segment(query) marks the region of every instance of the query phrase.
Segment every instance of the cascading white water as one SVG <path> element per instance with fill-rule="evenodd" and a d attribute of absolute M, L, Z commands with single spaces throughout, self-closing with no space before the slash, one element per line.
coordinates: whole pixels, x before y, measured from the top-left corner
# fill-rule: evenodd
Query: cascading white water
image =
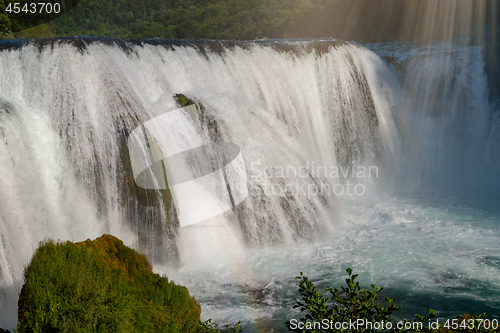
<path fill-rule="evenodd" d="M 448 189 L 472 185 L 466 183 L 482 181 L 482 171 L 485 165 L 486 152 L 485 147 L 491 126 L 491 110 L 488 99 L 487 81 L 481 46 L 441 45 L 413 51 L 407 55 L 410 69 L 406 78 L 406 85 L 411 92 L 412 113 L 409 121 L 413 126 L 408 136 L 409 157 L 411 168 L 408 173 L 415 175 L 410 186 L 415 189 L 422 187 L 438 187 Z"/>
<path fill-rule="evenodd" d="M 331 47 L 328 52 L 306 51 L 306 45 L 296 44 L 290 52 L 257 45 L 228 48 L 221 54 L 214 52 L 202 53 L 194 46 L 168 47 L 151 45 L 133 46 L 127 52 L 116 46 L 92 43 L 81 51 L 69 43 L 57 43 L 40 49 L 33 45 L 26 45 L 19 49 L 5 50 L 0 55 L 0 73 L 2 174 L 1 195 L 1 296 L 0 326 L 14 326 L 17 294 L 22 283 L 22 272 L 38 242 L 46 238 L 77 241 L 98 236 L 106 231 L 124 239 L 126 243 L 144 250 L 155 260 L 159 251 L 154 240 L 141 244 L 141 234 L 167 220 L 164 209 L 149 209 L 147 215 L 129 207 L 126 196 L 120 188 L 124 172 L 120 167 L 123 137 L 140 123 L 152 118 L 157 111 L 175 109 L 174 93 L 182 93 L 204 105 L 204 128 L 241 147 L 251 182 L 249 199 L 237 214 L 244 239 L 248 245 L 289 243 L 302 239 L 314 239 L 332 233 L 335 199 L 330 195 L 308 196 L 290 190 L 286 197 L 268 196 L 262 191 L 266 185 L 282 182 L 287 178 L 255 176 L 251 163 L 261 166 L 302 166 L 312 161 L 325 166 L 341 164 L 348 166 L 366 163 L 376 164 L 382 154 L 394 156 L 398 149 L 392 88 L 388 82 L 391 75 L 377 56 L 361 47 L 345 44 Z M 202 232 L 202 242 L 194 230 L 182 230 L 178 239 L 181 261 L 189 262 L 212 246 L 215 239 Z M 313 175 L 303 181 L 311 184 L 320 178 Z M 235 233 L 230 233 L 228 242 L 235 242 Z"/>
<path fill-rule="evenodd" d="M 406 73 L 400 75 L 406 94 L 406 108 L 401 107 L 405 133 L 404 137 L 403 158 L 407 160 L 403 167 L 399 181 L 410 192 L 418 192 L 424 189 L 462 190 L 473 187 L 483 186 L 497 178 L 493 176 L 498 168 L 498 128 L 497 121 L 499 109 L 495 92 L 489 92 L 483 56 L 484 48 L 476 45 L 472 46 L 461 40 L 454 43 L 439 43 L 424 45 L 400 45 L 395 55 L 406 67 Z M 389 56 L 394 49 L 394 44 L 374 44 L 368 46 L 382 56 Z"/>
<path fill-rule="evenodd" d="M 409 63 L 407 78 L 411 77 L 413 84 L 405 87 L 410 99 L 406 100 L 397 74 L 374 53 L 358 45 L 331 41 L 314 48 L 311 43 L 226 45 L 213 42 L 207 45 L 129 45 L 124 49 L 105 39 L 78 49 L 70 41 L 50 44 L 40 48 L 34 43 L 0 52 L 0 236 L 0 327 L 12 327 L 16 324 L 17 296 L 23 282 L 22 273 L 39 241 L 47 238 L 78 241 L 110 233 L 122 239 L 127 244 L 147 253 L 157 269 L 171 271 L 172 260 L 183 267 L 216 266 L 223 261 L 239 269 L 237 283 L 251 287 L 253 273 L 244 265 L 245 249 L 280 245 L 301 244 L 334 238 L 342 228 L 338 223 L 343 207 L 336 193 L 309 193 L 285 185 L 294 184 L 296 175 L 278 175 L 280 167 L 308 171 L 300 180 L 300 185 L 344 185 L 351 181 L 363 183 L 375 198 L 383 192 L 382 182 L 391 182 L 393 174 L 404 166 L 401 157 L 408 158 L 412 185 L 421 180 L 420 169 L 434 163 L 445 163 L 438 173 L 445 173 L 462 154 L 454 149 L 444 161 L 436 157 L 451 144 L 446 141 L 455 130 L 460 132 L 455 148 L 464 147 L 467 154 L 476 154 L 475 146 L 490 139 L 490 150 L 497 152 L 498 122 L 492 127 L 486 112 L 487 90 L 478 50 L 472 51 L 473 61 L 448 61 L 468 52 L 412 58 Z M 199 116 L 205 137 L 238 144 L 244 157 L 250 196 L 236 211 L 219 217 L 221 226 L 214 228 L 175 228 L 175 213 L 165 200 L 157 200 L 149 207 L 141 206 L 139 190 L 130 184 L 125 152 L 127 135 L 136 127 L 161 113 L 178 108 L 173 96 L 180 92 L 204 106 Z M 377 166 L 377 179 L 358 177 L 350 173 L 355 167 Z M 331 178 L 310 171 L 333 166 L 350 172 Z M 450 122 L 440 110 L 444 108 L 456 110 Z M 457 125 L 474 125 L 463 133 Z M 498 155 L 490 154 L 490 163 L 498 163 Z M 269 189 L 279 189 L 280 195 L 269 194 Z M 430 127 L 439 132 L 433 136 L 428 131 Z M 420 157 L 432 145 L 429 156 Z M 481 112 L 468 114 L 470 108 Z M 449 65 L 445 68 L 438 68 L 441 63 Z"/>

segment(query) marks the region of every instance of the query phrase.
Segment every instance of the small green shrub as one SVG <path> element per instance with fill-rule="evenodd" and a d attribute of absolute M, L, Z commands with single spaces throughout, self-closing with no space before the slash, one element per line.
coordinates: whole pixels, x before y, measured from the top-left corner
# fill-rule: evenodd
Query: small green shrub
<path fill-rule="evenodd" d="M 212 321 L 213 320 L 209 319 L 203 322 L 200 322 L 200 329 L 201 333 L 221 333 L 221 331 L 219 328 L 217 323 L 212 322 Z M 243 331 L 243 327 L 240 326 L 241 322 L 240 320 L 239 322 L 233 325 L 234 326 L 226 325 L 225 327 L 225 331 L 223 332 L 230 333 L 238 333 Z"/>
<path fill-rule="evenodd" d="M 417 320 L 413 321 L 403 319 L 402 324 L 408 323 L 411 329 L 398 329 L 397 323 L 391 318 L 392 314 L 401 309 L 394 304 L 395 300 L 385 297 L 386 307 L 378 302 L 379 294 L 383 289 L 372 284 L 372 290 L 361 289 L 359 284 L 356 280 L 358 274 L 352 274 L 352 269 L 346 269 L 348 276 L 345 280 L 348 286 L 340 288 L 342 290 L 329 288 L 325 289 L 330 293 L 330 297 L 326 297 L 316 290 L 316 286 L 302 273 L 295 278 L 299 281 L 299 291 L 301 298 L 295 302 L 294 308 L 299 308 L 301 313 L 305 313 L 305 317 L 300 318 L 301 327 L 295 322 L 287 321 L 285 324 L 289 331 L 304 333 L 337 332 L 361 332 L 365 333 L 378 332 L 431 332 L 435 333 L 456 332 L 478 333 L 487 332 L 500 332 L 500 329 L 487 329 L 478 325 L 487 317 L 487 313 L 474 316 L 466 314 L 459 315 L 455 319 L 439 323 L 436 327 L 428 327 L 429 320 L 435 317 L 435 310 L 430 310 L 426 318 L 418 314 L 415 315 Z M 364 325 L 357 326 L 335 327 L 334 323 L 354 323 L 363 320 Z M 380 330 L 373 323 L 385 323 Z M 328 324 L 322 326 L 324 319 Z M 372 323 L 370 327 L 367 322 Z"/>
<path fill-rule="evenodd" d="M 384 289 L 371 284 L 372 290 L 361 289 L 356 279 L 358 275 L 352 274 L 352 270 L 347 268 L 348 278 L 346 279 L 347 287 L 342 287 L 341 290 L 328 287 L 327 290 L 331 295 L 330 299 L 322 295 L 320 291 L 316 291 L 316 287 L 302 272 L 295 278 L 299 280 L 299 292 L 301 296 L 301 300 L 295 300 L 296 304 L 293 308 L 300 308 L 301 313 L 306 312 L 305 317 L 300 319 L 301 322 L 320 322 L 326 319 L 331 322 L 338 323 L 353 321 L 360 319 L 367 320 L 371 322 L 386 322 L 391 321 L 391 315 L 401 308 L 394 306 L 394 300 L 387 297 L 385 299 L 387 306 L 383 307 L 377 300 L 377 295 Z M 294 332 L 305 332 L 300 328 L 291 329 L 291 322 L 286 322 L 287 326 Z M 323 329 L 313 329 L 306 332 L 323 332 Z"/>

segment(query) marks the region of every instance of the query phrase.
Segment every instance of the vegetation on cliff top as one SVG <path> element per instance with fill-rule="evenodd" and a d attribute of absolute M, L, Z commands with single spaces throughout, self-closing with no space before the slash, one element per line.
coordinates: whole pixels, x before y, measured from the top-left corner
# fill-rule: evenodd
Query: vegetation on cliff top
<path fill-rule="evenodd" d="M 0 0 L 0 37 L 7 38 L 35 38 L 68 35 L 105 35 L 110 37 L 131 38 L 225 39 L 240 40 L 266 36 L 270 33 L 285 30 L 289 26 L 310 19 L 310 16 L 321 12 L 326 7 L 334 4 L 334 0 L 169 0 L 165 1 L 155 0 L 80 0 L 74 9 L 50 22 L 15 34 L 20 27 L 31 26 L 37 22 L 18 22 L 21 17 L 17 14 L 8 14 L 4 10 L 10 2 L 20 2 L 20 0 Z M 34 14 L 23 20 L 34 20 Z"/>
<path fill-rule="evenodd" d="M 153 273 L 146 257 L 127 247 L 118 239 L 109 235 L 104 235 L 93 241 L 89 240 L 78 243 L 56 243 L 49 241 L 41 243 L 29 265 L 25 270 L 25 282 L 20 295 L 18 306 L 19 323 L 17 332 L 198 332 L 201 309 L 198 303 L 190 296 L 186 288 L 175 284 L 166 278 Z"/>

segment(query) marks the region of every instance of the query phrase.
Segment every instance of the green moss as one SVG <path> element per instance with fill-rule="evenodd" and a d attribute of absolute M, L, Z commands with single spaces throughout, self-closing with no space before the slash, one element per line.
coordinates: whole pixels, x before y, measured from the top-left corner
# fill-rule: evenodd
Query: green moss
<path fill-rule="evenodd" d="M 182 94 L 175 94 L 174 96 L 177 103 L 180 107 L 185 107 L 191 105 L 195 105 L 198 107 L 195 102 L 191 99 Z"/>
<path fill-rule="evenodd" d="M 197 302 L 189 296 L 188 290 L 171 282 L 166 278 L 153 273 L 146 257 L 127 247 L 118 239 L 109 235 L 104 235 L 93 241 L 89 240 L 78 243 L 56 243 L 49 241 L 41 243 L 25 272 L 25 282 L 20 295 L 18 306 L 18 332 L 197 332 L 201 309 Z"/>

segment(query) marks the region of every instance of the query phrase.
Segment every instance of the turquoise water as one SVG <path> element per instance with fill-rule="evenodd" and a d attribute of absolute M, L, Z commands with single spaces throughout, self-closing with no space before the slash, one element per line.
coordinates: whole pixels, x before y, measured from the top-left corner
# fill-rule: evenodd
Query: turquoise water
<path fill-rule="evenodd" d="M 302 244 L 292 248 L 270 249 L 256 249 L 248 252 L 238 268 L 221 265 L 208 272 L 204 269 L 188 268 L 168 272 L 168 276 L 177 282 L 186 285 L 202 306 L 204 318 L 212 318 L 221 325 L 243 320 L 243 326 L 254 332 L 280 332 L 287 331 L 283 323 L 287 320 L 301 317 L 292 307 L 298 295 L 298 284 L 293 278 L 302 271 L 323 291 L 327 286 L 338 287 L 345 285 L 346 268 L 350 267 L 357 273 L 362 287 L 369 288 L 370 284 L 385 287 L 381 295 L 396 299 L 396 304 L 403 309 L 395 314 L 395 319 L 414 318 L 415 313 L 426 315 L 429 309 L 436 309 L 438 318 L 443 319 L 453 317 L 463 312 L 474 313 L 490 312 L 490 318 L 500 318 L 500 249 L 499 236 L 500 212 L 469 206 L 456 197 L 434 197 L 420 198 L 388 197 L 376 202 L 344 203 L 343 221 L 339 224 L 337 233 L 331 240 L 315 244 Z"/>

